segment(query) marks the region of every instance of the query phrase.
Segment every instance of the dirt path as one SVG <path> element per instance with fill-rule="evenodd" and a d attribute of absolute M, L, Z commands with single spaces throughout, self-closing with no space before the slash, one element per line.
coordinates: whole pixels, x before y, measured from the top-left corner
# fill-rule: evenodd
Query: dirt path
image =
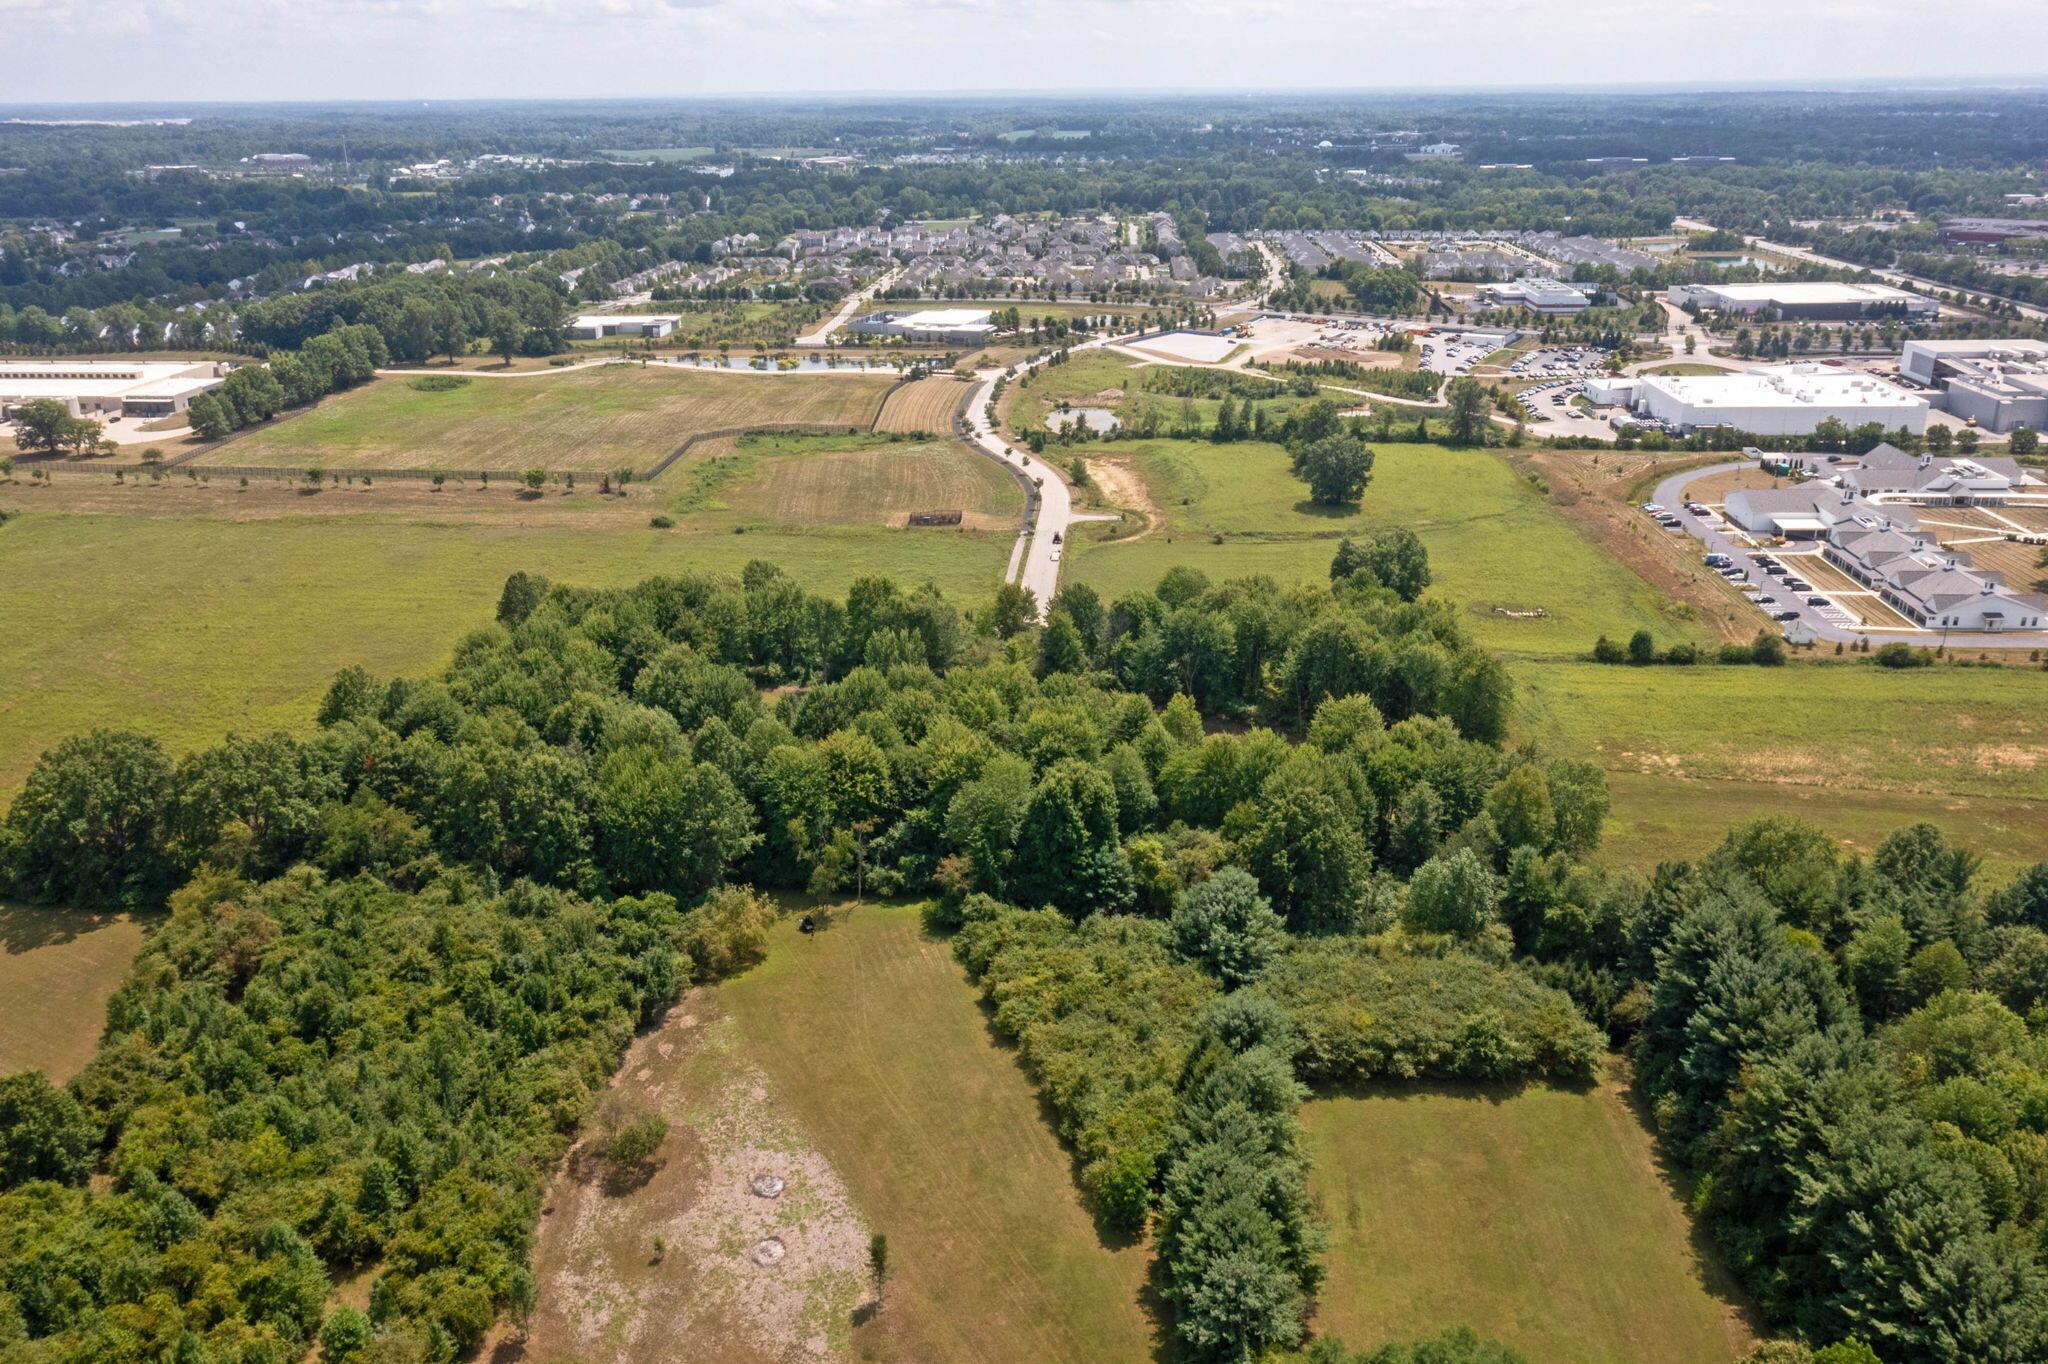
<path fill-rule="evenodd" d="M 1143 477 L 1123 459 L 1097 457 L 1085 461 L 1089 476 L 1109 505 L 1135 512 L 1144 518 L 1144 527 L 1133 534 L 1119 538 L 1118 543 L 1128 543 L 1145 538 L 1156 531 L 1163 521 L 1161 511 L 1151 499 Z"/>
<path fill-rule="evenodd" d="M 571 1152 L 543 1207 L 534 1260 L 540 1298 L 525 1336 L 504 1340 L 486 1357 L 493 1362 L 577 1360 L 580 1364 L 652 1364 L 685 1358 L 717 1364 L 798 1364 L 847 1357 L 854 1319 L 868 1301 L 867 1230 L 838 1174 L 780 1102 L 766 1074 L 741 1057 L 737 1026 L 704 991 L 692 991 L 653 1030 L 633 1043 L 605 1101 L 662 1114 L 670 1132 L 652 1168 L 622 1180 L 582 1144 Z M 778 1197 L 761 1197 L 751 1184 L 763 1175 L 784 1181 Z"/>

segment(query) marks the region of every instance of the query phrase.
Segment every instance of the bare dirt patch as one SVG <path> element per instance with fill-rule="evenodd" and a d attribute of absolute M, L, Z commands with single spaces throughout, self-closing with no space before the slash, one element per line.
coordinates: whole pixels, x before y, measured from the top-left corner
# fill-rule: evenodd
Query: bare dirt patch
<path fill-rule="evenodd" d="M 1108 505 L 1136 513 L 1142 518 L 1142 526 L 1132 534 L 1119 538 L 1126 542 L 1140 540 L 1152 534 L 1162 522 L 1160 511 L 1149 495 L 1149 491 L 1142 475 L 1128 463 L 1120 459 L 1098 457 L 1087 460 L 1086 465 L 1090 479 L 1100 491 L 1103 501 Z"/>
<path fill-rule="evenodd" d="M 543 1210 L 534 1258 L 540 1298 L 525 1336 L 500 1345 L 492 1359 L 629 1364 L 680 1359 L 762 1364 L 842 1358 L 849 1349 L 855 1317 L 869 1302 L 868 1230 L 837 1173 L 784 1106 L 767 1075 L 743 1058 L 736 1025 L 704 991 L 692 991 L 654 1030 L 634 1042 L 608 1096 L 666 1116 L 670 1132 L 650 1172 L 623 1184 L 582 1144 L 572 1150 Z M 755 1191 L 763 1176 L 783 1182 L 774 1197 Z"/>
<path fill-rule="evenodd" d="M 1723 503 L 1729 493 L 1742 489 L 1767 489 L 1791 486 L 1791 480 L 1775 476 L 1755 467 L 1747 467 L 1704 477 L 1694 481 L 1686 489 L 1687 495 L 1699 502 L 1717 506 Z"/>

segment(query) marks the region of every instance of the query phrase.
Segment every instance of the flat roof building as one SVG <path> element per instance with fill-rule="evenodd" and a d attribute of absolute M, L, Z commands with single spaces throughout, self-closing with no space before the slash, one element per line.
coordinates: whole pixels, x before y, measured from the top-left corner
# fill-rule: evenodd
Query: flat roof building
<path fill-rule="evenodd" d="M 74 417 L 162 417 L 187 410 L 191 399 L 222 384 L 228 367 L 214 362 L 160 362 L 92 360 L 0 360 L 0 417 L 9 417 L 25 402 L 43 399 L 60 400 Z"/>
<path fill-rule="evenodd" d="M 862 334 L 892 336 L 914 341 L 950 344 L 982 344 L 996 333 L 992 311 L 984 309 L 938 309 L 918 311 L 888 311 L 871 314 L 852 323 L 849 329 Z"/>
<path fill-rule="evenodd" d="M 1507 306 L 1520 306 L 1543 315 L 1566 315 L 1585 311 L 1593 305 L 1591 296 L 1578 288 L 1552 279 L 1529 278 L 1484 286 L 1479 292 L 1482 299 Z"/>
<path fill-rule="evenodd" d="M 1678 285 L 1668 291 L 1670 301 L 1678 306 L 1695 305 L 1702 309 L 1742 315 L 1771 314 L 1789 320 L 1842 320 L 1889 313 L 1911 318 L 1939 316 L 1937 301 L 1882 284 L 1814 281 L 1806 282 L 1781 282 Z"/>
<path fill-rule="evenodd" d="M 2048 240 L 2048 219 L 2017 219 L 1986 217 L 1959 217 L 1942 220 L 1941 235 L 1950 242 L 1965 243 L 1993 244 L 2011 240 Z"/>
<path fill-rule="evenodd" d="M 1902 427 L 1915 434 L 1925 429 L 1930 403 L 1872 376 L 1805 363 L 1756 370 L 1748 373 L 1704 376 L 1640 375 L 1633 402 L 1635 412 L 1681 432 L 1717 425 L 1765 436 L 1810 434 L 1821 422 L 1832 417 L 1851 427 L 1876 421 L 1889 431 Z"/>
<path fill-rule="evenodd" d="M 575 317 L 565 330 L 572 339 L 592 340 L 618 336 L 666 337 L 676 329 L 681 319 L 679 315 L 586 314 Z"/>
<path fill-rule="evenodd" d="M 2048 342 L 2029 339 L 1907 341 L 1901 359 L 1900 374 L 1938 391 L 1935 406 L 1993 432 L 2008 432 L 2022 425 L 2038 432 L 2048 429 Z"/>

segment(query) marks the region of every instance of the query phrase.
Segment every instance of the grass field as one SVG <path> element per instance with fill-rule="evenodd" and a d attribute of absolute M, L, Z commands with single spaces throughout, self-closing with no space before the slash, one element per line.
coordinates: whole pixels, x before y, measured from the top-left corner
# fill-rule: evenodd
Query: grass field
<path fill-rule="evenodd" d="M 1754 1341 L 1721 1273 L 1699 1252 L 1682 1204 L 1660 1173 L 1650 1136 L 1612 1082 L 1582 1093 L 1551 1089 L 1441 1088 L 1380 1091 L 1314 1100 L 1304 1110 L 1306 1145 L 1332 1240 L 1315 1327 L 1356 1347 L 1422 1336 L 1460 1322 L 1524 1351 L 1535 1364 L 1728 1364 Z"/>
<path fill-rule="evenodd" d="M 232 728 L 248 732 L 307 726 L 333 671 L 357 662 L 380 674 L 421 672 L 441 665 L 466 631 L 488 623 L 505 576 L 519 568 L 584 585 L 621 585 L 686 568 L 736 572 L 751 558 L 778 562 L 814 591 L 840 592 L 862 573 L 888 573 L 909 584 L 930 579 L 964 602 L 984 600 L 998 581 L 1010 547 L 1009 535 L 903 531 L 848 524 L 733 534 L 729 520 L 706 529 L 649 530 L 645 517 L 661 505 L 644 495 L 635 503 L 638 528 L 583 526 L 567 521 L 463 520 L 453 500 L 436 521 L 366 514 L 239 521 L 221 517 L 78 515 L 30 511 L 0 527 L 0 579 L 14 585 L 0 601 L 0 793 L 14 790 L 37 755 L 63 736 L 98 725 L 139 727 L 180 750 L 210 742 Z"/>
<path fill-rule="evenodd" d="M 527 378 L 474 378 L 464 387 L 441 392 L 421 391 L 405 378 L 385 378 L 324 400 L 312 409 L 223 444 L 200 458 L 201 465 L 330 469 L 423 468 L 514 471 L 530 467 L 564 470 L 646 469 L 697 432 L 769 422 L 845 423 L 866 428 L 874 419 L 890 382 L 886 376 L 842 374 L 792 376 L 732 375 L 668 368 L 615 365 Z"/>
<path fill-rule="evenodd" d="M 1416 530 L 1430 550 L 1435 592 L 1459 604 L 1478 639 L 1511 656 L 1554 657 L 1582 654 L 1599 633 L 1624 637 L 1641 627 L 1672 638 L 1690 633 L 1690 623 L 1668 612 L 1666 599 L 1577 534 L 1531 485 L 1493 454 L 1433 446 L 1377 445 L 1374 477 L 1359 508 L 1321 508 L 1307 502 L 1305 487 L 1288 473 L 1286 453 L 1275 445 L 1133 440 L 1084 447 L 1089 457 L 1120 461 L 1141 478 L 1162 522 L 1143 538 L 1117 542 L 1079 537 L 1069 559 L 1075 576 L 1112 596 L 1151 582 L 1175 563 L 1198 566 L 1215 579 L 1265 572 L 1284 582 L 1325 581 L 1339 538 L 1397 524 Z M 1545 616 L 1520 620 L 1495 610 L 1543 610 Z"/>
<path fill-rule="evenodd" d="M 909 513 L 959 509 L 968 532 L 1000 529 L 1010 536 L 1022 511 L 1023 493 L 1015 479 L 996 463 L 949 438 L 924 441 L 891 440 L 877 436 L 843 437 L 760 435 L 702 445 L 661 480 L 664 487 L 676 487 L 671 506 L 696 530 L 783 528 L 874 525 L 904 527 Z M 918 528 L 918 537 L 958 535 L 946 528 Z"/>
<path fill-rule="evenodd" d="M 1616 813 L 1608 842 L 1609 855 L 1639 863 L 1695 854 L 1714 844 L 1727 826 L 1753 814 L 1786 813 L 1813 820 L 1851 847 L 1868 852 L 1892 829 L 1925 818 L 1956 833 L 1997 871 L 2048 857 L 2048 724 L 2039 672 L 2020 667 L 1884 670 L 1865 663 L 1821 661 L 1774 669 L 1726 667 L 1636 669 L 1549 660 L 1518 666 L 1518 731 L 1557 753 L 1588 756 L 1610 772 Z"/>
<path fill-rule="evenodd" d="M 765 1071 L 852 1192 L 865 1221 L 889 1238 L 892 1280 L 874 1351 L 881 1358 L 1035 1364 L 1040 1360 L 1134 1362 L 1152 1356 L 1156 1326 L 1144 1302 L 1149 1261 L 1143 1246 L 1105 1246 L 1076 1192 L 1069 1155 L 1053 1137 L 1016 1057 L 995 1042 L 965 976 L 944 942 L 927 937 L 913 908 L 874 905 L 843 912 L 829 928 L 806 941 L 789 919 L 776 928 L 766 964 L 718 988 L 715 999 L 740 1025 L 745 1057 Z"/>
<path fill-rule="evenodd" d="M 0 1076 L 26 1069 L 40 1069 L 56 1084 L 69 1080 L 92 1058 L 103 1030 L 107 1001 L 124 976 L 143 938 L 143 923 L 131 917 L 0 903 L 0 998 L 11 1005 L 0 1012 Z"/>
<path fill-rule="evenodd" d="M 884 403 L 875 425 L 877 431 L 906 433 L 919 432 L 942 434 L 952 430 L 952 421 L 963 400 L 971 390 L 971 386 L 951 377 L 942 375 L 916 380 L 892 391 Z"/>

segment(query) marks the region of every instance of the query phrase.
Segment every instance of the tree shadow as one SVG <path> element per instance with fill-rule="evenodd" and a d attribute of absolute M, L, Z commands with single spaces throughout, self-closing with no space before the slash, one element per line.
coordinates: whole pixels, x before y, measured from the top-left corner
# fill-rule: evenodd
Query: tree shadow
<path fill-rule="evenodd" d="M 1332 504 L 1316 502 L 1304 497 L 1293 504 L 1292 509 L 1296 514 L 1324 519 L 1334 519 L 1354 517 L 1362 514 L 1362 501 L 1352 501 Z"/>
<path fill-rule="evenodd" d="M 0 902 L 0 952 L 10 955 L 26 953 L 41 948 L 64 945 L 118 922 L 128 916 L 115 912 L 49 907 Z"/>

